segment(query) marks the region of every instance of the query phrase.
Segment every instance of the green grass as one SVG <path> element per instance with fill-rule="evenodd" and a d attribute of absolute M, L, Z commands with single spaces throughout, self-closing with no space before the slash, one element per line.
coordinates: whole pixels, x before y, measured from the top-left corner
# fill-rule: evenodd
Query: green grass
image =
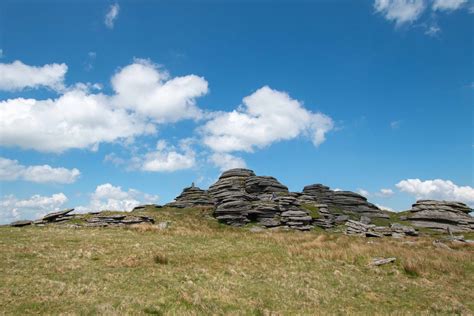
<path fill-rule="evenodd" d="M 170 228 L 162 230 L 150 225 L 141 225 L 130 228 L 83 228 L 71 229 L 57 226 L 16 228 L 0 227 L 0 314 L 148 314 L 152 315 L 229 314 L 269 315 L 274 314 L 474 314 L 474 247 L 452 243 L 452 250 L 436 248 L 429 237 L 400 240 L 388 239 L 366 239 L 316 231 L 304 233 L 291 231 L 252 233 L 245 229 L 225 226 L 210 218 L 210 210 L 162 209 L 133 213 L 153 216 L 158 221 L 172 221 Z M 373 257 L 397 257 L 396 263 L 378 267 L 367 266 Z"/>
<path fill-rule="evenodd" d="M 313 219 L 317 219 L 321 217 L 319 213 L 319 208 L 314 206 L 315 205 L 307 204 L 303 204 L 302 207 L 303 208 L 308 211 L 310 215 Z"/>

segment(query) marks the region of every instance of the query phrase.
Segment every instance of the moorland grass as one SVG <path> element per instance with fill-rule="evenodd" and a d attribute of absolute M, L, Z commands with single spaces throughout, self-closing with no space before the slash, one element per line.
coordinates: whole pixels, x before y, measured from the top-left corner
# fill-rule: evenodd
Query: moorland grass
<path fill-rule="evenodd" d="M 254 233 L 245 228 L 234 228 L 218 224 L 206 210 L 184 210 L 163 209 L 139 212 L 153 217 L 158 221 L 171 221 L 169 228 L 163 229 L 153 225 L 140 225 L 128 228 L 68 228 L 56 226 L 16 228 L 0 227 L 0 314 L 180 314 L 240 314 L 263 315 L 324 314 L 474 314 L 474 247 L 460 244 L 448 244 L 451 248 L 440 248 L 433 245 L 433 236 L 399 239 L 368 239 L 315 231 L 306 233 L 269 231 Z M 378 267 L 368 266 L 374 257 L 397 257 L 395 263 Z"/>

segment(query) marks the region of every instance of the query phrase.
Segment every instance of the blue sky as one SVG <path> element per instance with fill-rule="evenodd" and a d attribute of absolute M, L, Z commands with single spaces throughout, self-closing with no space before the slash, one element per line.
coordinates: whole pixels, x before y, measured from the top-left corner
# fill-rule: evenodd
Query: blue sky
<path fill-rule="evenodd" d="M 473 38 L 474 3 L 469 0 L 286 1 L 6 1 L 0 3 L 0 149 L 0 222 L 34 217 L 56 208 L 77 207 L 81 210 L 112 208 L 128 209 L 143 202 L 167 203 L 193 181 L 205 188 L 216 180 L 222 169 L 245 165 L 260 175 L 273 175 L 293 191 L 299 191 L 307 184 L 322 183 L 334 188 L 361 192 L 376 204 L 396 210 L 406 210 L 418 197 L 459 200 L 474 206 L 473 158 L 474 52 Z"/>

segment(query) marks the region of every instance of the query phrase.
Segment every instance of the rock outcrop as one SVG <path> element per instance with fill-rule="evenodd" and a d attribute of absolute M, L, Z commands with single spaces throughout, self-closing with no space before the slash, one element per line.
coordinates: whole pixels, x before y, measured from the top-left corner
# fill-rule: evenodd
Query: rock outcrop
<path fill-rule="evenodd" d="M 215 203 L 214 202 L 206 190 L 203 190 L 193 185 L 190 187 L 185 188 L 181 194 L 172 202 L 165 204 L 165 207 L 188 208 L 197 207 L 214 207 Z"/>
<path fill-rule="evenodd" d="M 83 226 L 90 227 L 98 227 L 119 226 L 123 226 L 135 224 L 143 224 L 145 223 L 154 224 L 154 219 L 150 217 L 146 216 L 142 216 L 121 214 L 103 215 L 99 214 L 99 215 L 86 219 L 86 224 Z"/>
<path fill-rule="evenodd" d="M 371 218 L 389 218 L 389 216 L 383 211 L 373 204 L 368 202 L 366 198 L 356 193 L 349 191 L 336 191 L 332 190 L 328 187 L 321 184 L 312 184 L 304 187 L 303 191 L 299 198 L 302 203 L 312 203 L 312 201 L 328 205 L 329 209 L 332 213 L 349 214 L 351 213 L 360 217 L 365 216 Z"/>
<path fill-rule="evenodd" d="M 21 227 L 31 225 L 37 226 L 56 225 L 65 225 L 79 227 L 81 226 L 90 227 L 124 226 L 127 225 L 147 223 L 154 224 L 154 219 L 150 217 L 141 215 L 117 214 L 112 214 L 101 212 L 97 212 L 85 214 L 69 214 L 75 209 L 68 209 L 66 210 L 47 214 L 42 219 L 31 221 L 24 220 L 11 223 L 10 226 L 17 227 Z"/>
<path fill-rule="evenodd" d="M 303 209 L 297 198 L 297 194 L 290 193 L 287 187 L 282 184 L 272 177 L 264 176 L 256 176 L 252 170 L 238 168 L 229 170 L 223 173 L 219 178 L 217 182 L 210 187 L 208 191 L 210 195 L 217 204 L 213 215 L 221 222 L 235 226 L 240 226 L 251 222 L 255 222 L 266 227 L 273 227 L 282 226 L 302 230 L 308 230 L 312 228 L 311 224 L 312 218 L 307 210 Z"/>
<path fill-rule="evenodd" d="M 463 203 L 451 201 L 419 200 L 412 206 L 408 219 L 414 226 L 443 231 L 453 232 L 474 231 L 474 218 L 469 215 L 472 210 L 470 207 Z"/>
<path fill-rule="evenodd" d="M 366 224 L 362 222 L 352 220 L 348 220 L 345 224 L 347 228 L 346 229 L 346 234 L 351 235 L 356 235 L 368 237 L 378 237 L 389 236 L 398 238 L 406 236 L 417 236 L 418 232 L 413 227 L 402 225 L 398 223 L 392 223 L 389 227 L 383 226 L 378 226 L 371 224 Z"/>

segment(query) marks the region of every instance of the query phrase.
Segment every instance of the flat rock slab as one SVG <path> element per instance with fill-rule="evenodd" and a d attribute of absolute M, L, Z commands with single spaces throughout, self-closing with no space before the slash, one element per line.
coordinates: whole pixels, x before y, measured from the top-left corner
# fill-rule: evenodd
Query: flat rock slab
<path fill-rule="evenodd" d="M 15 227 L 22 227 L 27 226 L 32 224 L 33 222 L 29 220 L 19 220 L 21 221 L 16 221 L 11 223 L 10 226 Z"/>
<path fill-rule="evenodd" d="M 65 215 L 75 210 L 73 209 L 67 209 L 62 211 L 50 213 L 44 216 L 43 219 L 43 220 L 47 221 L 51 221 L 58 217 L 64 216 Z"/>
<path fill-rule="evenodd" d="M 378 266 L 388 264 L 396 261 L 396 258 L 394 257 L 390 257 L 392 258 L 374 258 L 370 264 L 368 265 L 373 266 Z"/>

